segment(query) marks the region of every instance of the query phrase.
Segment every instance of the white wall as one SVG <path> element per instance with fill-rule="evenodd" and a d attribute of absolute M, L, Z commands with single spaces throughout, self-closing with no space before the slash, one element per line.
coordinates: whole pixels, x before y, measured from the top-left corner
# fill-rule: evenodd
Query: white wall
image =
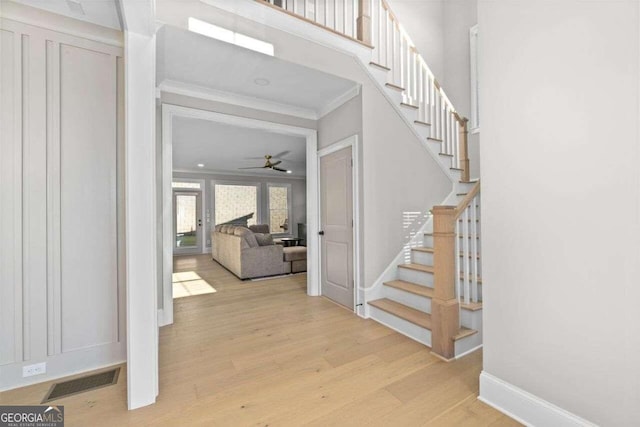
<path fill-rule="evenodd" d="M 637 1 L 598 2 L 572 1 L 484 1 L 479 2 L 482 129 L 482 210 L 484 305 L 484 371 L 596 424 L 614 426 L 637 425 L 640 414 L 639 314 L 640 240 L 640 182 L 639 5 Z"/>
<path fill-rule="evenodd" d="M 122 114 L 124 109 L 122 35 L 118 31 L 93 30 L 93 26 L 18 5 L 6 4 L 1 22 L 1 112 L 0 225 L 2 245 L 0 251 L 0 390 L 24 385 L 125 361 L 123 209 L 123 137 Z M 22 378 L 22 366 L 46 361 L 46 375 Z M 44 18 L 43 23 L 58 32 L 8 19 L 21 17 Z M 106 36 L 107 43 L 90 41 Z M 66 31 L 84 35 L 80 37 L 67 35 Z"/>

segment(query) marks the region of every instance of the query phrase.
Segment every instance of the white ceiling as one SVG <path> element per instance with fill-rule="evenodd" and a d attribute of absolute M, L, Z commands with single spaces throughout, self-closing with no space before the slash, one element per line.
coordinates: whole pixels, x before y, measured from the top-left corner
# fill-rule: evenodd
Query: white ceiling
<path fill-rule="evenodd" d="M 15 2 L 42 9 L 62 15 L 107 27 L 120 30 L 122 29 L 118 9 L 117 0 L 13 0 Z M 82 11 L 72 8 L 79 3 Z"/>
<path fill-rule="evenodd" d="M 306 142 L 304 138 L 239 127 L 200 119 L 177 117 L 173 118 L 173 167 L 175 171 L 186 171 L 264 176 L 285 177 L 304 177 L 306 173 Z M 263 166 L 265 154 L 275 155 L 280 154 L 281 164 L 277 166 L 292 171 L 292 175 L 267 169 L 241 170 L 237 168 Z M 198 162 L 204 164 L 204 168 L 197 167 Z"/>
<path fill-rule="evenodd" d="M 185 30 L 165 25 L 160 31 L 158 37 L 158 52 L 157 83 L 161 88 L 164 83 L 179 82 L 197 88 L 203 88 L 226 93 L 231 93 L 276 104 L 292 106 L 321 115 L 332 106 L 336 106 L 349 99 L 344 97 L 357 91 L 358 85 L 354 82 L 296 64 L 217 40 Z M 267 86 L 257 85 L 254 79 L 267 79 L 271 83 Z"/>

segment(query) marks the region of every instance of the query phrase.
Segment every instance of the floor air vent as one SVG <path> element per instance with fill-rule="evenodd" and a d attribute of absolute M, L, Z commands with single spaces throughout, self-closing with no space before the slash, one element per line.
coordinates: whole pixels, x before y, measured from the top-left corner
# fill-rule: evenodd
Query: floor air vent
<path fill-rule="evenodd" d="M 53 384 L 49 391 L 41 403 L 44 403 L 92 390 L 112 385 L 117 383 L 120 370 L 120 367 L 114 369 L 63 382 Z"/>

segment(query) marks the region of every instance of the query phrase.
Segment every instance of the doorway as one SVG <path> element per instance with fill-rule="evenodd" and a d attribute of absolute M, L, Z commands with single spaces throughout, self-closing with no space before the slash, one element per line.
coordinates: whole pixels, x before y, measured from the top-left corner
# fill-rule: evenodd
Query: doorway
<path fill-rule="evenodd" d="M 202 252 L 203 231 L 202 210 L 202 195 L 201 191 L 173 191 L 173 227 L 174 255 L 194 254 Z"/>

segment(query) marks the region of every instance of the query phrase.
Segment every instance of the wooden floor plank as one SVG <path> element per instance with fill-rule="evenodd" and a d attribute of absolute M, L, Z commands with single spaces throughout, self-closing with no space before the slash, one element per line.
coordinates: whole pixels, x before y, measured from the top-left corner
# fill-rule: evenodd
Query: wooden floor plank
<path fill-rule="evenodd" d="M 156 404 L 133 411 L 126 411 L 126 365 L 116 385 L 61 399 L 53 403 L 65 405 L 66 426 L 173 426 L 178 425 L 201 426 L 421 426 L 425 425 L 512 426 L 518 423 L 476 400 L 483 355 L 477 352 L 455 362 L 445 363 L 431 355 L 429 349 L 371 320 L 365 320 L 323 298 L 306 296 L 306 275 L 294 275 L 262 281 L 241 281 L 205 255 L 175 257 L 174 264 L 176 279 L 188 289 L 190 280 L 198 281 L 196 289 L 214 292 L 174 299 L 174 324 L 160 329 L 160 393 Z M 48 382 L 0 393 L 0 404 L 38 404 L 52 383 Z"/>

